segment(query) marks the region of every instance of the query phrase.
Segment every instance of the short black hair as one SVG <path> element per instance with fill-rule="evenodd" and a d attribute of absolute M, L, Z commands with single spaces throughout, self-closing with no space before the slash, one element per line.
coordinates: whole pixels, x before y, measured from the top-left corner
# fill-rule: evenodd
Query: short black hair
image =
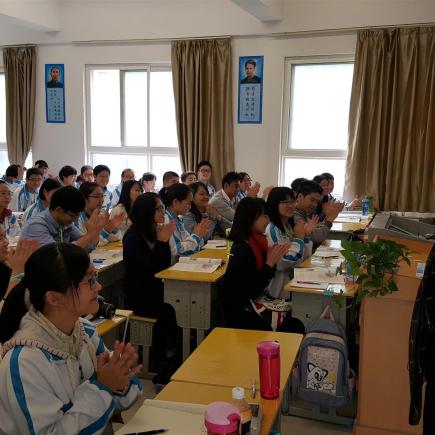
<path fill-rule="evenodd" d="M 18 176 L 18 169 L 20 166 L 21 165 L 12 164 L 7 168 L 5 173 L 6 177 L 10 177 L 17 178 Z"/>
<path fill-rule="evenodd" d="M 172 202 L 176 199 L 179 201 L 185 200 L 189 195 L 190 194 L 192 194 L 191 190 L 188 185 L 183 184 L 179 183 L 173 185 L 168 188 L 167 188 L 165 196 L 166 202 L 168 206 L 172 204 Z"/>
<path fill-rule="evenodd" d="M 281 201 L 285 201 L 289 199 L 295 200 L 295 194 L 290 188 L 286 187 L 274 187 L 270 192 L 267 199 L 267 203 L 270 221 L 283 232 L 285 231 L 279 212 L 279 205 Z M 289 222 L 293 228 L 294 222 L 293 218 L 290 217 Z"/>
<path fill-rule="evenodd" d="M 134 173 L 133 169 L 129 168 L 126 168 L 122 170 L 121 174 L 121 178 L 124 176 L 127 171 L 130 171 Z"/>
<path fill-rule="evenodd" d="M 48 169 L 49 167 L 47 162 L 43 160 L 37 160 L 34 165 L 36 167 L 42 169 Z"/>
<path fill-rule="evenodd" d="M 247 176 L 251 179 L 250 175 L 246 172 L 239 172 L 240 181 L 243 181 L 244 177 Z"/>
<path fill-rule="evenodd" d="M 309 181 L 305 178 L 302 177 L 294 179 L 291 183 L 291 188 L 296 195 L 298 194 L 299 188 L 302 182 L 307 181 Z"/>
<path fill-rule="evenodd" d="M 94 182 L 84 182 L 80 185 L 79 190 L 85 199 L 87 199 L 96 188 L 100 188 L 99 184 L 98 184 Z"/>
<path fill-rule="evenodd" d="M 199 162 L 196 167 L 196 172 L 199 172 L 199 169 L 203 166 L 208 166 L 211 170 L 213 169 L 211 164 L 210 162 L 206 160 L 203 160 Z"/>
<path fill-rule="evenodd" d="M 250 59 L 246 61 L 245 64 L 245 68 L 250 64 L 254 66 L 255 69 L 256 65 L 256 61 L 252 59 Z"/>
<path fill-rule="evenodd" d="M 330 173 L 325 172 L 320 175 L 322 176 L 329 181 L 334 181 L 334 176 Z"/>
<path fill-rule="evenodd" d="M 230 184 L 236 181 L 240 181 L 240 174 L 234 171 L 230 171 L 223 176 L 222 181 L 222 188 L 224 188 L 225 184 Z"/>
<path fill-rule="evenodd" d="M 324 174 L 320 174 L 322 175 L 315 175 L 317 176 L 313 177 L 313 181 L 319 184 L 323 181 L 325 181 L 323 180 L 329 181 L 327 177 L 326 178 Z"/>
<path fill-rule="evenodd" d="M 93 170 L 92 166 L 88 165 L 85 165 L 81 167 L 80 174 L 83 175 L 85 171 L 89 169 L 93 171 Z"/>
<path fill-rule="evenodd" d="M 168 171 L 163 174 L 163 182 L 165 182 L 169 180 L 174 177 L 180 178 L 179 177 L 179 176 L 176 172 L 172 171 Z"/>
<path fill-rule="evenodd" d="M 157 179 L 156 175 L 150 172 L 145 172 L 147 173 L 144 173 L 141 179 L 142 182 L 147 181 L 152 181 Z"/>
<path fill-rule="evenodd" d="M 247 240 L 251 234 L 253 226 L 257 218 L 262 214 L 267 214 L 268 210 L 266 202 L 262 198 L 244 197 L 239 203 L 236 209 L 232 225 L 229 236 L 229 239 L 233 241 L 240 241 Z"/>
<path fill-rule="evenodd" d="M 45 196 L 44 191 L 51 192 L 49 191 L 55 190 L 61 187 L 61 185 L 57 180 L 49 178 L 47 178 L 42 184 L 40 187 L 38 197 L 42 200 L 46 200 Z"/>
<path fill-rule="evenodd" d="M 191 171 L 186 171 L 188 172 L 183 172 L 181 175 L 181 181 L 184 182 L 185 182 L 188 176 L 192 175 L 196 177 L 196 173 Z"/>
<path fill-rule="evenodd" d="M 85 199 L 83 195 L 79 190 L 72 186 L 64 186 L 57 190 L 52 196 L 49 209 L 54 210 L 59 207 L 63 209 L 63 211 L 68 212 L 78 213 L 84 210 L 86 204 Z"/>
<path fill-rule="evenodd" d="M 40 175 L 41 177 L 43 176 L 42 171 L 38 168 L 29 168 L 26 172 L 26 180 L 30 178 L 33 175 Z"/>
<path fill-rule="evenodd" d="M 59 177 L 62 182 L 64 179 L 65 178 L 73 175 L 77 175 L 77 170 L 73 167 L 69 165 L 65 165 L 67 166 L 62 167 L 60 171 L 59 172 Z"/>
<path fill-rule="evenodd" d="M 111 172 L 109 167 L 105 165 L 98 165 L 94 167 L 93 170 L 94 175 L 96 176 L 100 173 L 104 171 L 107 171 L 109 174 L 109 176 Z"/>
<path fill-rule="evenodd" d="M 301 194 L 304 196 L 306 196 L 312 193 L 318 193 L 323 196 L 323 190 L 321 186 L 317 183 L 315 181 L 307 180 L 301 183 L 298 190 L 297 194 Z"/>

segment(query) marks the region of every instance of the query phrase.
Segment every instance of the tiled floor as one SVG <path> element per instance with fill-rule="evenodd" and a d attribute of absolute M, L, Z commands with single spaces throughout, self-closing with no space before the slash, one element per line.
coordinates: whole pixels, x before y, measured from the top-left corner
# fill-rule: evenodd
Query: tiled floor
<path fill-rule="evenodd" d="M 352 434 L 352 429 L 332 424 L 320 422 L 296 417 L 283 416 L 281 424 L 281 435 L 331 435 Z M 151 381 L 143 380 L 142 381 L 144 388 L 142 398 L 129 410 L 123 413 L 124 421 L 127 422 L 136 412 L 146 398 L 151 399 L 155 397 L 155 393 L 154 386 Z M 114 430 L 118 429 L 120 426 L 115 423 Z"/>

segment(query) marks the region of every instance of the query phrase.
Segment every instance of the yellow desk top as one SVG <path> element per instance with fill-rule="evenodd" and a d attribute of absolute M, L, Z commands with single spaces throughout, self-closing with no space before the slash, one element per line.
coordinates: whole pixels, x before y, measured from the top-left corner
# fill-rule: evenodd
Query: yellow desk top
<path fill-rule="evenodd" d="M 97 326 L 96 330 L 100 336 L 105 334 L 116 327 L 125 322 L 127 318 L 131 316 L 133 312 L 134 311 L 117 309 L 115 315 L 112 319 L 108 319 L 103 322 Z"/>
<path fill-rule="evenodd" d="M 194 272 L 188 272 L 166 269 L 154 275 L 158 278 L 172 280 L 190 281 L 203 282 L 207 282 L 211 283 L 216 282 L 224 276 L 226 269 L 227 254 L 226 250 L 210 249 L 206 249 L 192 255 L 193 258 L 208 258 L 221 259 L 225 261 L 225 263 L 212 273 Z"/>
<path fill-rule="evenodd" d="M 112 250 L 122 250 L 123 246 L 122 241 L 117 241 L 115 242 L 110 242 L 103 246 L 99 246 L 95 249 L 99 251 Z"/>
<path fill-rule="evenodd" d="M 289 333 L 233 329 L 227 328 L 215 328 L 172 376 L 171 381 L 177 381 L 230 387 L 239 386 L 251 389 L 253 377 L 258 385 L 259 380 L 258 359 L 256 344 L 261 341 L 274 340 L 279 341 L 281 349 L 281 368 L 280 391 L 284 389 L 291 372 L 303 335 Z"/>
<path fill-rule="evenodd" d="M 166 385 L 164 389 L 156 396 L 155 400 L 173 401 L 176 402 L 202 404 L 206 405 L 215 401 L 231 401 L 231 387 L 214 386 L 208 385 L 174 381 Z M 261 403 L 263 416 L 262 418 L 261 435 L 268 435 L 272 427 L 280 407 L 281 399 L 269 400 L 262 399 L 258 390 L 254 399 L 251 398 L 250 391 L 246 390 L 246 401 L 254 403 Z"/>

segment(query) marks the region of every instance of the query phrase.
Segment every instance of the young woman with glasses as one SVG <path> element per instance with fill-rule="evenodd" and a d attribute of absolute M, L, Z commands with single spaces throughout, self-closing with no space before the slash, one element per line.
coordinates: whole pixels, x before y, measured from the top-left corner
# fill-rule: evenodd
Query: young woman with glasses
<path fill-rule="evenodd" d="M 98 293 L 101 287 L 95 279 L 95 271 L 84 249 L 69 243 L 47 244 L 32 254 L 25 264 L 24 280 L 12 290 L 6 300 L 0 316 L 0 339 L 3 359 L 0 365 L 0 418 L 3 432 L 9 434 L 37 433 L 41 434 L 92 433 L 96 434 L 113 433 L 110 421 L 114 413 L 130 407 L 141 393 L 141 384 L 135 375 L 142 368 L 134 363 L 137 357 L 132 345 L 116 342 L 113 354 L 109 353 L 103 342 L 92 325 L 80 317 L 98 310 Z"/>

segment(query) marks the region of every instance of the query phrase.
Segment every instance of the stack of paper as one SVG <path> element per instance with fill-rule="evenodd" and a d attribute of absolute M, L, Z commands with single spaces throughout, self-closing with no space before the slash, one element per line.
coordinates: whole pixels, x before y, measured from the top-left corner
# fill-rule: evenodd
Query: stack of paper
<path fill-rule="evenodd" d="M 224 261 L 220 259 L 204 258 L 180 257 L 179 262 L 175 264 L 168 269 L 172 270 L 179 271 L 211 273 L 218 269 Z"/>
<path fill-rule="evenodd" d="M 323 289 L 327 289 L 329 284 L 344 284 L 344 279 L 342 275 L 336 275 L 336 268 L 332 267 L 326 268 L 317 267 L 315 268 L 294 268 L 294 278 L 291 282 L 292 287 L 310 288 Z"/>
<path fill-rule="evenodd" d="M 341 256 L 340 252 L 340 248 L 338 248 L 328 247 L 322 245 L 318 247 L 316 251 L 313 255 L 314 257 L 329 258 L 337 258 Z"/>
<path fill-rule="evenodd" d="M 165 434 L 188 435 L 206 433 L 204 425 L 204 419 L 205 405 L 201 405 L 173 402 L 147 399 L 144 403 L 138 410 L 130 422 L 115 432 L 116 435 L 138 433 L 162 429 L 166 429 Z"/>
<path fill-rule="evenodd" d="M 226 249 L 226 240 L 209 240 L 206 245 L 204 245 L 202 249 Z"/>

